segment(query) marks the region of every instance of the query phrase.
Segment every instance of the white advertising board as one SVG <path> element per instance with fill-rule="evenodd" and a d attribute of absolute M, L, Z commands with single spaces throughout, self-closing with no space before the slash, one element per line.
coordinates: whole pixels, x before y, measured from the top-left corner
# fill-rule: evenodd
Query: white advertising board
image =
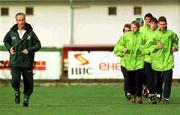
<path fill-rule="evenodd" d="M 174 58 L 175 62 L 174 61 L 175 65 L 175 66 L 173 70 L 173 79 L 180 79 L 180 52 L 179 51 L 174 54 L 175 60 Z"/>
<path fill-rule="evenodd" d="M 85 51 L 71 51 L 69 52 L 68 53 L 68 78 L 71 79 L 123 79 L 123 76 L 121 72 L 120 65 L 120 61 L 119 57 L 116 56 L 112 53 L 114 52 L 104 51 L 93 51 L 89 52 Z M 180 53 L 178 52 L 176 53 L 175 54 L 175 66 L 173 69 L 173 79 L 180 79 Z"/>
<path fill-rule="evenodd" d="M 61 64 L 60 53 L 58 52 L 37 52 L 35 55 L 35 68 L 33 69 L 34 75 L 34 79 L 41 80 L 53 80 L 60 79 L 61 71 Z M 9 64 L 9 52 L 5 51 L 0 51 L 0 79 L 11 79 L 10 69 Z"/>
<path fill-rule="evenodd" d="M 113 52 L 105 51 L 95 51 L 89 52 L 85 51 L 81 52 L 73 51 L 69 51 L 68 54 L 68 78 L 71 79 L 122 79 L 123 77 L 121 72 L 120 63 L 120 59 L 113 54 Z"/>

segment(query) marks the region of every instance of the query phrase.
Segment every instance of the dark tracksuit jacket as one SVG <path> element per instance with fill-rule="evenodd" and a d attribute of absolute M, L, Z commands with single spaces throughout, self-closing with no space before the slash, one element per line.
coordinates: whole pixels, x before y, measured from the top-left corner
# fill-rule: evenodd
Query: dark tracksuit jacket
<path fill-rule="evenodd" d="M 6 35 L 3 41 L 5 46 L 8 50 L 9 51 L 11 47 L 14 47 L 14 49 L 16 53 L 15 55 L 10 55 L 10 63 L 11 67 L 29 68 L 32 68 L 33 66 L 35 52 L 37 51 L 41 48 L 41 44 L 38 38 L 35 33 L 34 33 L 32 28 L 30 24 L 26 23 L 25 26 L 26 32 L 21 40 L 17 31 L 18 27 L 17 28 L 17 24 L 14 25 Z M 21 52 L 25 49 L 26 49 L 30 52 L 28 53 L 30 54 L 26 55 Z"/>

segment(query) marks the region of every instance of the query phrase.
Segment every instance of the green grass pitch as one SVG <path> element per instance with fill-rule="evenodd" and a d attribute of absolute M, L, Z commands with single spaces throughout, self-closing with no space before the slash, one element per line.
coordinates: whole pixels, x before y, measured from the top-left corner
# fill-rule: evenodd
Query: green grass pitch
<path fill-rule="evenodd" d="M 14 93 L 11 87 L 0 87 L 0 114 L 3 115 L 180 115 L 180 86 L 177 85 L 172 87 L 172 92 L 171 97 L 170 104 L 162 104 L 162 103 L 155 105 L 150 104 L 145 100 L 143 104 L 131 103 L 127 101 L 123 94 L 123 90 L 122 85 L 94 85 L 92 86 L 70 86 L 48 87 L 35 87 L 34 92 L 30 100 L 30 104 L 28 108 L 23 108 L 22 103 L 23 93 L 21 93 L 21 103 L 17 105 L 14 102 Z"/>

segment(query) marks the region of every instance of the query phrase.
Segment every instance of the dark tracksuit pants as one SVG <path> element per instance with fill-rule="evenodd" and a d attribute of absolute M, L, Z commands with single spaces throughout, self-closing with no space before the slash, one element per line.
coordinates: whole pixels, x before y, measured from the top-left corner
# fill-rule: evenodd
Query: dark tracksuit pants
<path fill-rule="evenodd" d="M 156 92 L 155 81 L 155 77 L 153 69 L 152 71 L 151 63 L 145 62 L 144 66 L 144 70 L 147 77 L 147 81 L 148 89 L 150 94 L 155 94 Z"/>
<path fill-rule="evenodd" d="M 172 79 L 173 72 L 172 69 L 171 70 L 165 71 L 155 71 L 155 76 L 156 80 L 155 85 L 156 83 L 156 88 L 157 94 L 163 95 L 161 94 L 163 93 L 164 98 L 169 98 L 170 96 L 171 91 Z M 163 86 L 163 82 L 164 84 L 164 88 L 162 88 Z"/>
<path fill-rule="evenodd" d="M 140 97 L 142 96 L 142 84 L 143 86 L 142 82 L 143 84 L 142 80 L 143 78 L 142 73 L 142 69 L 137 70 L 133 71 L 129 71 L 124 68 L 126 71 L 122 71 L 125 79 L 126 79 L 125 88 L 127 91 L 128 92 L 132 93 L 130 94 L 132 95 Z"/>
<path fill-rule="evenodd" d="M 144 77 L 142 79 L 143 85 L 147 87 L 147 86 L 148 82 L 147 84 L 148 78 L 148 77 L 146 73 L 146 70 L 144 68 L 141 75 Z"/>
<path fill-rule="evenodd" d="M 31 93 L 32 95 L 33 89 L 33 73 L 32 68 L 12 68 L 11 72 L 12 76 L 12 82 L 11 80 L 12 87 L 16 90 L 14 91 L 18 92 L 20 91 L 20 87 L 21 75 L 22 73 L 24 88 L 24 92 L 23 92 L 26 97 L 30 97 Z"/>
<path fill-rule="evenodd" d="M 128 76 L 128 72 L 125 67 L 121 66 L 121 71 L 124 77 L 124 92 L 126 97 L 128 92 L 129 93 L 130 93 L 129 84 Z"/>

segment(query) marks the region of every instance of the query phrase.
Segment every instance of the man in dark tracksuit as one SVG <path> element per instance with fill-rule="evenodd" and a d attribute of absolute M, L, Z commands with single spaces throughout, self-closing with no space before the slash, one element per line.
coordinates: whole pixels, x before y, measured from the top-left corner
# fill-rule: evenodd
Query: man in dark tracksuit
<path fill-rule="evenodd" d="M 10 61 L 12 80 L 12 87 L 14 88 L 15 92 L 15 101 L 18 105 L 20 102 L 20 87 L 21 75 L 22 73 L 24 88 L 24 98 L 23 105 L 24 107 L 28 107 L 29 103 L 29 98 L 33 91 L 33 67 L 35 52 L 39 50 L 41 48 L 41 44 L 38 38 L 34 32 L 30 24 L 26 23 L 25 19 L 26 17 L 24 13 L 17 13 L 15 17 L 16 19 L 17 24 L 15 24 L 5 36 L 3 41 L 5 46 L 8 50 L 10 54 Z"/>

